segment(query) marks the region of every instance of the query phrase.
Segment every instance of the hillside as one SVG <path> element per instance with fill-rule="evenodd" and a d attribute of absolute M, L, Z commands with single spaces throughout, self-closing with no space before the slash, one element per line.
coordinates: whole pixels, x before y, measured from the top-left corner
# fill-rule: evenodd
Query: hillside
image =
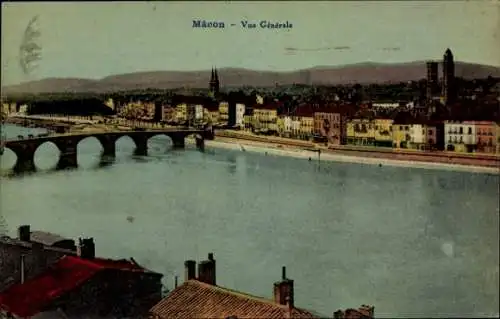
<path fill-rule="evenodd" d="M 335 67 L 316 67 L 308 69 L 288 72 L 279 72 L 261 71 L 233 68 L 224 68 L 219 70 L 219 75 L 222 87 L 239 87 L 243 86 L 268 87 L 278 85 L 289 85 L 294 83 L 303 84 L 315 84 L 332 85 L 356 83 L 366 84 L 373 83 L 401 82 L 425 78 L 427 69 L 424 61 L 399 64 L 364 63 Z M 183 87 L 194 88 L 207 88 L 210 75 L 210 71 L 164 71 L 140 72 L 108 76 L 99 80 L 71 78 L 53 78 L 2 87 L 2 94 L 23 93 L 72 92 L 106 92 L 124 90 L 153 88 L 160 89 L 170 89 Z M 477 78 L 485 78 L 489 76 L 500 77 L 500 67 L 468 63 L 456 62 L 456 76 L 468 79 Z M 438 70 L 441 74 L 441 64 Z"/>

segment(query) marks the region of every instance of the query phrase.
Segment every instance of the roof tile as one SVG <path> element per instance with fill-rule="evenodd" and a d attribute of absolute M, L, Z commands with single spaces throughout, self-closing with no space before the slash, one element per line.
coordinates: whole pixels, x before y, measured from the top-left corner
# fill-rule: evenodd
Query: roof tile
<path fill-rule="evenodd" d="M 174 319 L 195 318 L 226 318 L 230 316 L 235 316 L 238 318 L 282 318 L 286 317 L 289 310 L 287 306 L 278 304 L 271 300 L 253 296 L 221 287 L 210 285 L 194 280 L 189 280 L 174 290 L 164 299 L 150 310 L 152 314 L 164 318 Z M 320 318 L 309 311 L 298 308 L 292 308 L 290 318 Z"/>

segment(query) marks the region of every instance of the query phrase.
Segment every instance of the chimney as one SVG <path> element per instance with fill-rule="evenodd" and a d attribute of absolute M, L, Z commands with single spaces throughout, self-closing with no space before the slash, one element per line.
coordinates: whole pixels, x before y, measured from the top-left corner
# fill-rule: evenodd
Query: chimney
<path fill-rule="evenodd" d="M 287 308 L 285 314 L 285 318 L 292 318 L 292 310 L 293 308 L 290 302 L 290 297 L 288 296 L 284 299 L 286 300 L 286 304 Z"/>
<path fill-rule="evenodd" d="M 23 253 L 20 257 L 20 283 L 23 284 L 25 280 L 25 256 Z"/>
<path fill-rule="evenodd" d="M 282 268 L 282 281 L 274 283 L 274 298 L 275 302 L 281 305 L 286 305 L 288 300 L 288 304 L 290 308 L 294 308 L 294 281 L 286 278 L 286 268 L 284 265 Z"/>
<path fill-rule="evenodd" d="M 185 276 L 184 280 L 186 281 L 191 280 L 196 278 L 196 261 L 192 260 L 188 260 L 184 262 L 185 268 Z"/>
<path fill-rule="evenodd" d="M 94 259 L 95 257 L 95 246 L 93 238 L 79 238 L 79 243 L 77 249 L 77 256 L 84 259 Z"/>
<path fill-rule="evenodd" d="M 212 285 L 216 285 L 216 263 L 214 258 L 213 253 L 209 253 L 208 256 L 208 260 L 203 261 L 199 263 L 198 268 L 198 280 L 205 283 Z"/>
<path fill-rule="evenodd" d="M 22 241 L 30 241 L 30 225 L 22 225 L 18 227 L 18 239 Z"/>

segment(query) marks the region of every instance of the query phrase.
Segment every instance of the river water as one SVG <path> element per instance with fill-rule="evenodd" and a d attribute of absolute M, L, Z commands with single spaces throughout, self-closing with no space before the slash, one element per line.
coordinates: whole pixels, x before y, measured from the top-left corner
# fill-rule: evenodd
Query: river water
<path fill-rule="evenodd" d="M 169 150 L 167 138 L 155 137 L 149 141 L 150 157 L 133 157 L 133 141 L 124 137 L 117 142 L 117 159 L 111 166 L 98 165 L 100 146 L 97 140 L 89 138 L 78 145 L 80 168 L 69 171 L 53 171 L 58 155 L 55 145 L 45 144 L 36 152 L 35 161 L 41 171 L 22 177 L 3 177 L 0 190 L 0 230 L 13 236 L 18 225 L 27 223 L 36 229 L 58 233 L 67 237 L 90 236 L 95 238 L 97 255 L 115 258 L 133 258 L 146 266 L 166 275 L 166 284 L 172 289 L 172 276 L 179 275 L 182 282 L 184 259 L 205 259 L 208 252 L 214 252 L 217 263 L 217 281 L 219 285 L 266 297 L 272 298 L 272 283 L 280 279 L 282 265 L 287 265 L 287 275 L 295 280 L 295 304 L 330 316 L 339 308 L 356 307 L 364 303 L 375 305 L 377 317 L 432 317 L 491 316 L 499 312 L 499 225 L 498 194 L 499 176 L 495 175 L 356 164 L 318 162 L 210 147 L 203 154 L 192 147 L 181 150 Z M 34 131 L 8 125 L 4 130 L 9 138 Z M 1 159 L 2 169 L 13 166 L 15 155 L 7 149 Z"/>

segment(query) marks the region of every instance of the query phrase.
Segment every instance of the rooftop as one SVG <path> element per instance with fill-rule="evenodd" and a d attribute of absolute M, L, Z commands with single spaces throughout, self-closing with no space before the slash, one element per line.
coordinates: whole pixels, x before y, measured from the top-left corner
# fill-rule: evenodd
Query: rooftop
<path fill-rule="evenodd" d="M 232 316 L 239 318 L 284 318 L 288 316 L 291 318 L 320 318 L 320 316 L 306 310 L 298 308 L 290 308 L 286 305 L 281 305 L 271 300 L 239 292 L 218 286 L 208 284 L 195 280 L 189 280 L 174 290 L 164 299 L 150 310 L 152 314 L 160 316 L 162 318 L 226 318 Z"/>
<path fill-rule="evenodd" d="M 85 259 L 73 256 L 65 256 L 58 261 L 41 274 L 21 284 L 17 284 L 12 286 L 0 294 L 0 309 L 10 312 L 20 317 L 27 317 L 32 316 L 44 310 L 52 301 L 65 294 L 76 289 L 95 275 L 100 271 L 110 269 L 124 271 L 145 272 L 147 270 L 132 261 L 122 260 L 117 261 L 98 258 L 90 259 Z"/>

